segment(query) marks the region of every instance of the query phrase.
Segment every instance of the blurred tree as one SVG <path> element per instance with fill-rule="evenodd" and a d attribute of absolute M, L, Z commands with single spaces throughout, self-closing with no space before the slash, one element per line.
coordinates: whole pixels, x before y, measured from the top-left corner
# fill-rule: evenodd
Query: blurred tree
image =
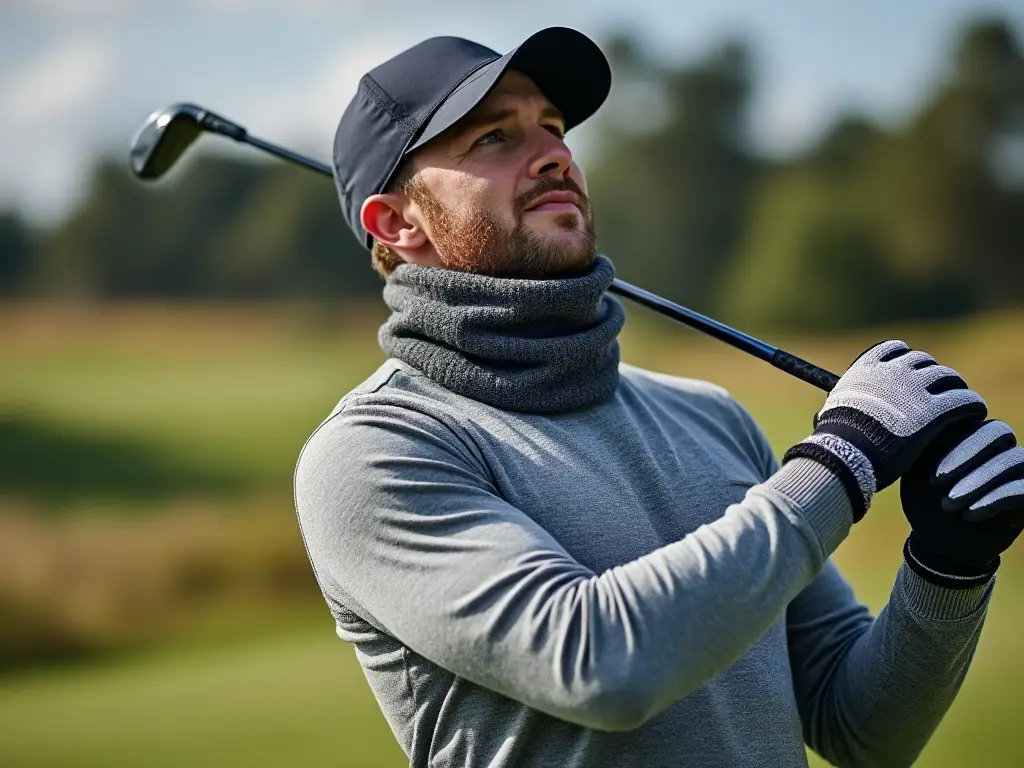
<path fill-rule="evenodd" d="M 369 266 L 369 256 L 345 228 L 330 183 L 289 166 L 256 164 L 201 155 L 172 183 L 147 186 L 132 178 L 119 162 L 105 161 L 98 165 L 86 201 L 46 243 L 41 257 L 47 286 L 58 295 L 103 298 L 140 297 L 181 298 L 185 297 L 260 298 L 275 296 L 331 297 L 379 294 L 379 280 Z"/>
<path fill-rule="evenodd" d="M 14 212 L 0 212 L 0 296 L 16 294 L 26 289 L 34 252 L 34 237 L 27 224 Z"/>
<path fill-rule="evenodd" d="M 94 172 L 90 191 L 83 204 L 45 245 L 41 259 L 50 285 L 60 295 L 101 298 L 138 297 L 183 297 L 197 294 L 202 282 L 201 274 L 215 257 L 210 246 L 226 218 L 231 218 L 255 191 L 265 171 L 259 166 L 220 159 L 201 158 L 170 186 L 146 187 L 129 175 L 123 164 L 110 160 L 99 163 Z"/>
<path fill-rule="evenodd" d="M 844 117 L 824 138 L 822 142 L 802 160 L 767 176 L 757 193 L 757 202 L 732 268 L 720 287 L 722 311 L 731 321 L 746 327 L 765 327 L 838 329 L 886 319 L 892 311 L 892 276 L 888 270 L 890 256 L 856 198 L 856 177 L 881 138 L 879 130 L 860 117 Z"/>
<path fill-rule="evenodd" d="M 338 297 L 379 297 L 382 283 L 370 264 L 369 252 L 362 248 L 343 221 L 334 188 L 329 181 L 285 165 L 276 165 L 265 177 L 258 190 L 234 218 L 222 222 L 218 238 L 210 245 L 219 257 L 211 262 L 204 291 L 211 294 L 247 297 L 297 296 L 319 299 Z"/>
<path fill-rule="evenodd" d="M 727 40 L 686 65 L 655 59 L 639 36 L 622 31 L 604 44 L 616 75 L 612 95 L 595 122 L 597 145 L 587 173 L 596 214 L 600 249 L 612 257 L 622 277 L 745 327 L 847 328 L 906 319 L 944 316 L 1022 303 L 1024 280 L 1024 54 L 1009 25 L 997 19 L 979 19 L 963 29 L 949 55 L 944 76 L 905 125 L 885 130 L 859 114 L 842 117 L 813 147 L 791 161 L 771 163 L 753 153 L 748 137 L 748 110 L 755 81 L 753 55 L 743 41 Z M 121 160 L 98 164 L 89 194 L 64 224 L 40 241 L 15 217 L 0 217 L 0 292 L 26 291 L 30 282 L 45 294 L 104 298 L 143 297 L 317 298 L 380 297 L 380 281 L 369 265 L 369 256 L 344 226 L 331 183 L 289 166 L 220 159 L 199 154 L 166 182 L 147 187 L 130 176 Z"/>
<path fill-rule="evenodd" d="M 981 21 L 965 29 L 954 52 L 948 78 L 904 129 L 894 133 L 864 169 L 864 182 L 871 213 L 891 252 L 893 271 L 916 302 L 915 317 L 955 315 L 975 308 L 1005 306 L 1020 302 L 1024 285 L 1020 247 L 1024 239 L 1024 175 L 1014 185 L 1003 148 L 1024 142 L 1024 60 L 1008 26 L 1001 22 Z"/>
<path fill-rule="evenodd" d="M 1009 28 L 1001 22 L 980 21 L 963 31 L 948 78 L 903 129 L 885 132 L 856 117 L 843 120 L 803 157 L 772 172 L 759 189 L 749 227 L 732 270 L 723 284 L 721 298 L 730 318 L 754 327 L 847 328 L 906 319 L 951 316 L 977 309 L 1019 304 L 1024 293 L 1024 262 L 1018 253 L 1024 238 L 1024 61 Z"/>
<path fill-rule="evenodd" d="M 747 109 L 751 94 L 753 61 L 749 50 L 741 41 L 727 41 L 690 66 L 671 66 L 653 62 L 637 39 L 621 35 L 607 44 L 617 84 L 606 115 L 598 121 L 600 152 L 586 171 L 597 218 L 599 248 L 614 260 L 619 274 L 642 285 L 656 286 L 671 298 L 711 312 L 716 286 L 729 262 L 742 231 L 759 165 L 749 148 L 746 133 Z"/>

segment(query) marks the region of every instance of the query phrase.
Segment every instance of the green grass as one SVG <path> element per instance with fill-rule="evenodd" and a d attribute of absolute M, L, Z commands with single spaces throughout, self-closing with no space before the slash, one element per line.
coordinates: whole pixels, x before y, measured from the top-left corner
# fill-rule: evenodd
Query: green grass
<path fill-rule="evenodd" d="M 68 510 L 86 514 L 115 507 L 123 514 L 148 515 L 181 496 L 223 499 L 223 508 L 238 514 L 250 498 L 281 499 L 281 515 L 291 515 L 289 496 L 293 463 L 302 441 L 344 393 L 374 370 L 382 358 L 375 335 L 379 312 L 311 318 L 296 311 L 147 308 L 84 315 L 29 307 L 0 312 L 0 497 L 39 511 Z M 146 654 L 22 673 L 0 684 L 0 766 L 400 765 L 404 763 L 348 647 L 335 638 L 328 622 L 312 631 L 308 624 L 231 640 L 169 647 Z M 964 689 L 918 765 L 940 768 L 969 765 L 1024 766 L 1024 743 L 1016 738 L 1018 704 L 1024 685 L 1024 666 L 1018 649 L 1024 623 L 1024 544 L 1006 557 L 982 642 Z M 642 313 L 632 313 L 623 338 L 623 360 L 654 369 L 712 380 L 728 388 L 761 423 L 778 452 L 807 433 L 823 394 L 735 351 Z M 1024 430 L 1022 315 L 1010 315 L 942 326 L 890 329 L 835 338 L 775 339 L 783 348 L 838 371 L 874 340 L 896 335 L 957 368 L 986 397 L 993 413 Z M 906 529 L 894 490 L 886 491 L 836 556 L 861 598 L 876 611 L 884 604 L 898 564 Z"/>
<path fill-rule="evenodd" d="M 100 500 L 169 499 L 177 494 L 231 496 L 267 490 L 289 495 L 293 465 L 303 441 L 346 391 L 370 374 L 384 358 L 375 341 L 374 313 L 324 318 L 322 326 L 311 327 L 305 315 L 290 311 L 142 307 L 83 316 L 12 311 L 0 318 L 0 494 L 14 492 L 58 512 Z"/>
<path fill-rule="evenodd" d="M 399 766 L 405 761 L 364 680 L 351 648 L 335 637 L 328 620 L 315 635 L 307 632 L 231 646 L 168 651 L 95 667 L 52 670 L 6 681 L 0 688 L 0 765 L 25 768 L 88 766 L 188 766 L 195 768 L 206 766 Z"/>
<path fill-rule="evenodd" d="M 20 676 L 0 685 L 0 766 L 58 766 L 263 766 L 294 765 L 399 766 L 405 762 L 369 691 L 351 652 L 324 623 L 316 633 L 308 630 L 271 638 L 160 652 L 88 667 L 62 668 Z M 1016 706 L 1024 681 L 1024 666 L 1018 662 L 1018 640 L 1024 621 L 1014 601 L 1020 590 L 999 592 L 976 660 L 963 691 L 918 765 L 939 768 L 979 765 L 1007 768 L 1024 764 L 1024 744 L 1015 738 Z"/>

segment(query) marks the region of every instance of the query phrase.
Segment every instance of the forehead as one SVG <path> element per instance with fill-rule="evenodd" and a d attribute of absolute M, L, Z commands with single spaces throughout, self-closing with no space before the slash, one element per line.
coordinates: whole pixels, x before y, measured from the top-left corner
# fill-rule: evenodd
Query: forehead
<path fill-rule="evenodd" d="M 454 138 L 468 127 L 476 124 L 481 116 L 491 115 L 500 110 L 515 109 L 527 106 L 534 106 L 540 111 L 555 110 L 554 106 L 544 95 L 531 78 L 517 70 L 509 70 L 502 77 L 486 97 L 461 119 L 442 134 L 440 138 Z"/>
<path fill-rule="evenodd" d="M 475 107 L 474 111 L 500 101 L 509 101 L 518 99 L 531 100 L 540 100 L 546 105 L 551 104 L 530 77 L 516 70 L 508 70 L 502 77 L 485 99 Z"/>
<path fill-rule="evenodd" d="M 484 99 L 462 118 L 448 129 L 416 151 L 413 156 L 416 166 L 431 165 L 443 158 L 449 149 L 459 145 L 459 140 L 476 126 L 490 117 L 507 110 L 516 111 L 526 108 L 536 109 L 538 114 L 546 113 L 558 115 L 558 111 L 544 95 L 531 78 L 516 70 L 508 70 Z"/>

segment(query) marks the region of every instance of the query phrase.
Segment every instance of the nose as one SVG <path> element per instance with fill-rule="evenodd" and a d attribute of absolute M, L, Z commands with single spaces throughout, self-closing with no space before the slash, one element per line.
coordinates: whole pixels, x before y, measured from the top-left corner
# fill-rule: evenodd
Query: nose
<path fill-rule="evenodd" d="M 538 126 L 539 136 L 535 157 L 530 165 L 530 178 L 538 179 L 544 176 L 564 177 L 568 175 L 573 162 L 572 153 L 561 138 L 555 135 L 545 128 Z"/>

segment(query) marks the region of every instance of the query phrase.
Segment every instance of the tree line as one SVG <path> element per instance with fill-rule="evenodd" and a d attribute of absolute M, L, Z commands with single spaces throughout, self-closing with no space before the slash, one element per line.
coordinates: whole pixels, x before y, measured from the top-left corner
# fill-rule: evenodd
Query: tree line
<path fill-rule="evenodd" d="M 624 34 L 604 42 L 619 84 L 613 101 L 596 117 L 596 147 L 586 169 L 597 222 L 599 248 L 613 259 L 620 277 L 746 328 L 839 330 L 908 319 L 947 317 L 1022 304 L 1024 292 L 1024 54 L 1011 26 L 996 17 L 965 24 L 935 86 L 905 123 L 887 128 L 865 114 L 844 114 L 807 151 L 786 160 L 772 160 L 757 153 L 750 138 L 750 106 L 757 87 L 755 57 L 745 40 L 727 40 L 698 61 L 672 65 L 648 57 L 643 41 Z M 369 257 L 345 226 L 330 182 L 284 164 L 246 162 L 203 154 L 175 173 L 174 181 L 147 187 L 129 175 L 124 157 L 100 159 L 83 202 L 52 230 L 34 231 L 13 212 L 0 214 L 0 295 L 88 300 L 225 298 L 240 299 L 299 298 L 328 301 L 380 295 L 380 281 L 369 265 Z"/>

